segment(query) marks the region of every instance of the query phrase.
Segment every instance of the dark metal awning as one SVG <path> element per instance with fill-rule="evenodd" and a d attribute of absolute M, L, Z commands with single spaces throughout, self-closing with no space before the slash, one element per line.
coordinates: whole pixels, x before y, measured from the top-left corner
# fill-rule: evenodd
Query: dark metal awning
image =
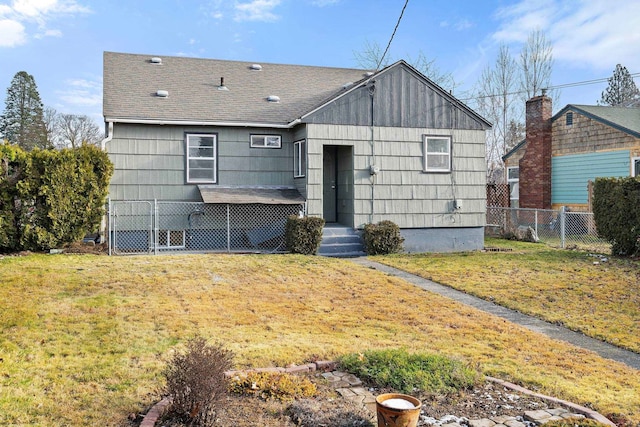
<path fill-rule="evenodd" d="M 273 204 L 284 205 L 301 204 L 305 202 L 304 198 L 295 188 L 291 187 L 241 186 L 237 187 L 227 187 L 208 185 L 199 185 L 198 187 L 204 203 L 221 204 Z"/>

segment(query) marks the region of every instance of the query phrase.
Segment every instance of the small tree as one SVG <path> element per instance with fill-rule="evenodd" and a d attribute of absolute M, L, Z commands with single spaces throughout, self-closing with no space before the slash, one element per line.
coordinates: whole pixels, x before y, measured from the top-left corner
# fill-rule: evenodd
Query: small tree
<path fill-rule="evenodd" d="M 15 75 L 7 92 L 7 97 L 5 103 L 5 111 L 0 117 L 0 134 L 12 144 L 16 144 L 28 151 L 34 148 L 50 148 L 51 145 L 47 138 L 47 130 L 44 120 L 42 103 L 33 76 L 24 71 L 20 71 Z"/>
<path fill-rule="evenodd" d="M 629 101 L 633 100 L 640 96 L 640 92 L 629 72 L 626 68 L 620 64 L 617 64 L 615 69 L 611 78 L 608 79 L 608 87 L 602 93 L 600 104 L 604 105 L 617 106 Z"/>

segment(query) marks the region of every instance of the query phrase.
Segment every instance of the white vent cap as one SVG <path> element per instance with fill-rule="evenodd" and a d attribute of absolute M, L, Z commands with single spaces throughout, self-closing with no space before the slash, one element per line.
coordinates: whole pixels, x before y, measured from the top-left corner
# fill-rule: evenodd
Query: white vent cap
<path fill-rule="evenodd" d="M 156 96 L 158 97 L 165 98 L 169 96 L 169 92 L 166 90 L 157 90 L 156 92 Z"/>
<path fill-rule="evenodd" d="M 262 70 L 262 66 L 259 64 L 252 64 L 249 68 L 252 70 L 258 71 Z"/>
<path fill-rule="evenodd" d="M 279 103 L 280 101 L 280 97 L 275 95 L 271 95 L 266 98 L 268 102 L 275 103 Z"/>
<path fill-rule="evenodd" d="M 162 58 L 158 57 L 152 57 L 150 60 L 151 63 L 156 64 L 161 64 L 162 62 Z"/>
<path fill-rule="evenodd" d="M 367 77 L 373 76 L 375 73 L 371 71 L 369 71 L 365 73 L 364 76 Z"/>
<path fill-rule="evenodd" d="M 346 89 L 352 86 L 353 84 L 353 82 L 348 82 L 342 85 L 343 90 L 344 89 Z"/>

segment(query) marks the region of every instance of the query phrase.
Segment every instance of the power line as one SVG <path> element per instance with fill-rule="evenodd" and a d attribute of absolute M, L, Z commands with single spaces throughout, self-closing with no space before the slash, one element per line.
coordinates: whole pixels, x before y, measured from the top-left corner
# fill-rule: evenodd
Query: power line
<path fill-rule="evenodd" d="M 600 78 L 596 79 L 568 83 L 548 86 L 548 87 L 543 89 L 551 90 L 554 89 L 560 89 L 581 86 L 594 84 L 608 82 L 610 78 Z M 507 95 L 507 96 L 523 94 L 527 90 L 518 90 L 520 91 L 509 92 L 505 94 L 493 94 L 478 96 L 470 97 L 459 100 L 461 101 L 467 101 L 477 99 L 481 99 L 498 97 Z M 634 73 L 629 75 L 632 77 L 640 77 L 640 73 Z"/>
<path fill-rule="evenodd" d="M 406 0 L 392 34 L 385 50 L 376 67 L 376 71 L 378 71 L 389 49 L 403 16 L 405 10 L 408 4 L 409 0 Z"/>

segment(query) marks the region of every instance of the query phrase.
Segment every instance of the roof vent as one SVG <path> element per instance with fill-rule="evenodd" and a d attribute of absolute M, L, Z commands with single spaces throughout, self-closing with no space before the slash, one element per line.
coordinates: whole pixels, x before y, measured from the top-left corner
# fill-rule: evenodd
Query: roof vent
<path fill-rule="evenodd" d="M 375 74 L 374 72 L 370 71 L 366 72 L 364 75 L 365 77 L 369 77 Z"/>
<path fill-rule="evenodd" d="M 158 90 L 157 89 L 156 96 L 162 98 L 167 98 L 169 96 L 169 92 L 166 90 Z"/>
<path fill-rule="evenodd" d="M 220 80 L 220 85 L 218 86 L 218 90 L 224 91 L 228 91 L 229 90 L 224 84 L 224 77 L 221 77 Z"/>
<path fill-rule="evenodd" d="M 251 71 L 252 70 L 258 71 L 262 70 L 262 66 L 259 64 L 253 64 L 249 67 Z"/>
<path fill-rule="evenodd" d="M 152 57 L 150 60 L 151 63 L 156 64 L 162 64 L 162 58 L 158 57 Z"/>
<path fill-rule="evenodd" d="M 353 84 L 353 82 L 348 82 L 342 85 L 343 90 L 344 89 L 346 89 L 352 86 Z"/>
<path fill-rule="evenodd" d="M 268 102 L 275 103 L 279 103 L 280 101 L 280 97 L 275 95 L 271 95 L 266 98 Z"/>

